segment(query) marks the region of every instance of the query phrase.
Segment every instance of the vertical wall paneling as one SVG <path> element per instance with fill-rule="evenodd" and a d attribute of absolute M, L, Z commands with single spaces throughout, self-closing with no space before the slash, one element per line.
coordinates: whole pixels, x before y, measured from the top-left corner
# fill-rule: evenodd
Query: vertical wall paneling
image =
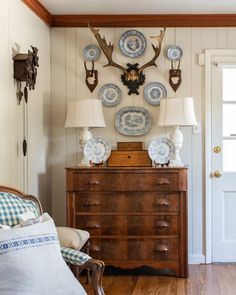
<path fill-rule="evenodd" d="M 51 204 L 51 179 L 49 155 L 50 151 L 50 54 L 50 28 L 46 25 L 31 11 L 20 1 L 16 0 L 1 0 L 0 23 L 0 42 L 3 46 L 0 49 L 1 57 L 0 80 L 0 124 L 1 136 L 0 159 L 1 166 L 0 173 L 0 184 L 7 185 L 13 186 L 39 197 L 45 209 L 50 211 Z M 16 83 L 13 78 L 13 62 L 12 57 L 18 53 L 25 53 L 30 48 L 30 44 L 36 46 L 39 50 L 40 67 L 39 67 L 35 90 L 29 93 L 29 101 L 26 107 L 23 102 L 18 106 L 16 95 L 17 88 Z M 22 150 L 22 144 L 25 133 L 28 137 L 29 143 L 28 155 L 24 160 Z"/>
<path fill-rule="evenodd" d="M 55 221 L 59 224 L 65 222 L 66 214 L 65 191 L 65 176 L 66 154 L 66 131 L 64 127 L 65 122 L 66 102 L 66 84 L 65 86 L 66 78 L 66 29 L 57 29 L 52 29 L 51 44 L 51 62 L 52 60 L 51 77 L 52 81 L 51 85 L 52 89 L 51 93 L 52 107 L 52 195 L 54 196 L 52 200 L 52 210 Z"/>
<path fill-rule="evenodd" d="M 169 69 L 171 69 L 171 62 L 167 59 L 166 54 L 167 49 L 172 45 L 177 45 L 176 42 L 176 28 L 168 28 L 166 31 L 164 41 L 162 52 L 162 56 L 164 57 L 165 69 L 164 77 L 165 79 L 165 84 L 167 91 L 167 97 L 175 97 L 176 95 L 169 83 Z M 170 128 L 164 128 L 162 127 L 161 129 L 162 133 L 164 129 L 165 133 L 164 136 L 169 137 L 172 129 Z"/>
<path fill-rule="evenodd" d="M 205 49 L 211 49 L 217 48 L 217 44 L 218 42 L 217 37 L 218 37 L 217 33 L 217 29 L 215 28 L 207 28 L 202 30 L 202 48 Z"/>
<path fill-rule="evenodd" d="M 71 100 L 75 100 L 77 97 L 77 68 L 76 64 L 77 60 L 76 47 L 77 38 L 76 29 L 69 29 L 71 30 L 66 29 L 65 34 L 65 39 L 66 37 L 65 44 L 65 87 L 66 103 Z M 66 166 L 76 165 L 77 142 L 76 134 L 76 130 L 72 128 L 69 128 L 65 130 L 66 132 Z"/>
<path fill-rule="evenodd" d="M 228 28 L 228 47 L 224 47 L 227 48 L 232 49 L 236 48 L 236 29 L 234 28 Z"/>
<path fill-rule="evenodd" d="M 92 130 L 94 135 L 105 137 L 115 149 L 117 141 L 144 141 L 146 149 L 152 139 L 161 136 L 169 136 L 170 129 L 161 128 L 157 126 L 157 122 L 159 111 L 159 106 L 151 106 L 143 99 L 143 89 L 148 83 L 157 81 L 163 83 L 167 89 L 168 97 L 193 96 L 197 120 L 201 125 L 201 134 L 194 134 L 191 127 L 182 128 L 184 135 L 184 142 L 181 154 L 184 163 L 189 166 L 189 246 L 190 262 L 204 262 L 203 236 L 204 220 L 203 208 L 204 200 L 203 192 L 204 129 L 204 67 L 197 64 L 197 56 L 207 48 L 231 48 L 235 47 L 236 34 L 234 29 L 214 28 L 167 28 L 162 47 L 162 51 L 157 61 L 157 68 L 153 67 L 145 69 L 146 81 L 144 85 L 140 87 L 140 96 L 133 95 L 128 96 L 127 89 L 120 80 L 121 70 L 110 67 L 102 67 L 108 62 L 102 52 L 100 59 L 95 63 L 95 67 L 99 72 L 99 84 L 92 94 L 85 84 L 85 72 L 83 64 L 83 48 L 90 44 L 98 44 L 88 28 L 52 29 L 52 124 L 53 132 L 52 136 L 53 148 L 52 158 L 53 172 L 53 200 L 54 216 L 58 222 L 65 223 L 65 184 L 64 165 L 75 165 L 80 161 L 82 154 L 78 145 L 78 131 L 64 131 L 65 102 L 71 98 L 79 99 L 92 97 L 99 98 L 99 90 L 105 83 L 114 83 L 120 87 L 123 95 L 121 103 L 115 107 L 103 107 L 107 127 Z M 143 106 L 149 111 L 153 120 L 153 126 L 149 133 L 140 137 L 129 137 L 121 135 L 115 128 L 115 113 L 124 106 Z M 147 37 L 147 48 L 144 55 L 136 59 L 125 57 L 119 49 L 119 39 L 121 34 L 131 28 L 100 28 L 101 35 L 106 37 L 106 41 L 114 43 L 113 59 L 124 66 L 128 62 L 142 64 L 150 60 L 153 55 L 151 44 L 156 42 L 149 37 L 159 34 L 160 28 L 137 28 Z M 183 50 L 183 57 L 181 61 L 181 66 L 183 82 L 175 94 L 168 82 L 170 62 L 166 57 L 166 48 L 173 44 L 179 45 Z M 77 141 L 74 137 L 77 133 Z"/>
<path fill-rule="evenodd" d="M 226 28 L 218 28 L 217 31 L 217 48 L 221 48 L 223 49 L 228 48 L 228 29 Z"/>
<path fill-rule="evenodd" d="M 10 144 L 9 127 L 9 123 L 8 118 L 10 110 L 10 102 L 6 98 L 8 97 L 10 72 L 9 71 L 9 61 L 5 58 L 1 60 L 0 75 L 0 81 L 2 81 L 0 89 L 0 113 L 1 111 L 0 120 L 0 130 L 1 134 L 5 134 L 5 140 L 1 140 L 0 151 L 0 163 L 9 163 L 10 154 L 9 149 Z M 0 56 L 8 56 L 9 52 L 8 39 L 9 29 L 8 31 L 9 13 L 9 2 L 8 5 L 3 6 L 3 7 L 0 11 L 0 44 L 5 44 L 5 46 L 0 46 Z M 10 173 L 10 168 L 8 164 L 4 169 L 0 169 L 0 179 L 5 183 L 9 183 Z M 15 152 L 16 150 L 16 144 L 15 146 Z"/>
<path fill-rule="evenodd" d="M 193 190 L 191 203 L 192 207 L 192 211 L 191 212 L 192 218 L 190 219 L 191 227 L 190 231 L 193 233 L 192 238 L 192 253 L 202 253 L 202 232 L 203 220 L 198 218 L 202 213 L 202 173 L 203 169 L 202 164 L 202 139 L 203 135 L 202 131 L 203 129 L 201 128 L 201 134 L 192 134 L 192 192 Z M 191 61 L 191 71 L 192 75 L 191 80 L 192 95 L 194 99 L 194 104 L 197 121 L 202 125 L 202 109 L 203 105 L 202 98 L 202 91 L 203 87 L 202 82 L 202 67 L 198 65 L 197 61 L 198 55 L 202 50 L 202 30 L 198 28 L 192 29 L 191 44 L 192 42 Z M 198 220 L 198 222 L 194 221 Z"/>
<path fill-rule="evenodd" d="M 85 83 L 85 72 L 84 65 L 83 50 L 86 45 L 91 44 L 91 33 L 90 33 L 88 28 L 84 28 L 80 30 L 80 33 L 77 28 L 76 30 L 76 45 L 75 49 L 76 59 L 76 69 L 77 73 L 76 80 L 76 98 L 74 99 L 84 99 L 92 96 L 90 92 Z M 82 152 L 80 147 L 79 144 L 79 130 L 76 130 L 77 138 L 77 163 L 78 165 L 82 156 Z M 90 68 L 91 64 L 88 64 L 88 68 Z"/>
<path fill-rule="evenodd" d="M 101 51 L 101 57 L 95 63 L 95 67 L 98 71 L 98 84 L 92 94 L 92 98 L 98 98 L 100 89 L 102 86 L 108 83 L 112 83 L 117 84 L 117 86 L 121 87 L 121 81 L 119 84 L 120 76 L 123 71 L 110 67 L 102 67 L 108 63 L 108 62 L 104 54 Z M 107 131 L 108 132 L 107 139 L 114 149 L 116 142 L 116 133 L 114 121 L 115 111 L 118 106 L 110 107 L 104 106 L 103 108 L 104 116 L 107 128 L 93 128 L 93 134 L 97 136 L 102 136 L 103 138 Z M 115 44 L 114 47 L 114 51 L 112 56 L 114 60 L 117 60 L 117 48 L 115 31 L 106 28 L 102 28 L 100 32 L 102 36 L 105 36 L 107 42 L 111 42 Z M 98 45 L 96 39 L 90 31 L 91 44 Z M 126 99 L 125 98 L 125 93 L 122 89 L 122 100 Z M 85 41 L 84 47 L 87 45 Z M 83 75 L 85 76 L 85 71 Z"/>
<path fill-rule="evenodd" d="M 166 88 L 165 71 L 165 58 L 163 54 L 163 49 L 162 50 L 156 62 L 157 66 L 158 67 L 154 67 L 154 66 L 146 68 L 144 72 L 146 76 L 146 80 L 144 84 L 140 89 L 140 95 L 138 99 L 141 101 L 143 107 L 148 110 L 151 116 L 152 120 L 152 127 L 150 131 L 146 134 L 144 139 L 145 143 L 145 147 L 147 150 L 151 141 L 161 135 L 165 136 L 165 129 L 157 126 L 158 119 L 159 113 L 159 107 L 150 105 L 144 98 L 144 90 L 147 85 L 152 82 L 161 82 Z M 147 47 L 146 52 L 143 58 L 143 62 L 144 64 L 150 61 L 150 60 L 154 55 L 154 51 L 151 44 L 157 46 L 157 41 L 149 36 L 159 36 L 161 28 L 143 28 L 143 32 L 146 37 L 147 41 Z M 165 47 L 165 37 L 162 44 L 162 48 L 166 48 Z M 165 33 L 168 34 L 168 32 Z"/>
<path fill-rule="evenodd" d="M 192 46 L 191 39 L 192 33 L 191 29 L 185 28 L 187 29 L 177 28 L 176 31 L 176 36 L 175 40 L 177 45 L 181 47 L 183 51 L 183 57 L 181 60 L 181 66 L 180 66 L 182 73 L 182 84 L 175 96 L 185 97 L 183 96 L 191 96 L 192 90 L 191 84 L 192 78 L 192 68 L 191 66 L 192 62 L 191 57 L 192 59 L 191 51 L 192 53 Z M 184 127 L 180 129 L 182 129 L 183 135 L 183 146 L 180 152 L 182 161 L 188 166 L 189 171 L 188 176 L 188 180 L 189 196 L 190 196 L 188 204 L 189 208 L 189 214 L 192 215 L 192 131 L 191 127 Z M 190 235 L 189 240 L 189 252 L 192 253 L 192 235 Z M 189 219 L 189 233 L 192 226 L 192 219 Z"/>

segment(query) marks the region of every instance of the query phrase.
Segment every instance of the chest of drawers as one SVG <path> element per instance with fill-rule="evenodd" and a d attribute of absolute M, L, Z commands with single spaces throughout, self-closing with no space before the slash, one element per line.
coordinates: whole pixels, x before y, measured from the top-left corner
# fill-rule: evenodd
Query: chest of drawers
<path fill-rule="evenodd" d="M 90 245 L 90 254 L 94 258 L 103 260 L 108 265 L 124 268 L 134 268 L 148 266 L 157 269 L 170 269 L 179 277 L 186 277 L 188 273 L 187 248 L 187 170 L 183 168 L 154 168 L 150 167 L 114 168 L 108 167 L 104 168 L 67 168 L 67 226 L 88 230 L 91 234 Z"/>

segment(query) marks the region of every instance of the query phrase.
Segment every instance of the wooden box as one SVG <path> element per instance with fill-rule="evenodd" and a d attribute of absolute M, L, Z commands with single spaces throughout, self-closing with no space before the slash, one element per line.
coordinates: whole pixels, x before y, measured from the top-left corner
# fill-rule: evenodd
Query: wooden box
<path fill-rule="evenodd" d="M 143 149 L 143 142 L 117 142 L 117 150 L 122 151 L 142 151 Z"/>
<path fill-rule="evenodd" d="M 152 166 L 152 162 L 146 150 L 142 150 L 144 151 L 112 151 L 107 164 L 110 167 L 150 167 Z"/>

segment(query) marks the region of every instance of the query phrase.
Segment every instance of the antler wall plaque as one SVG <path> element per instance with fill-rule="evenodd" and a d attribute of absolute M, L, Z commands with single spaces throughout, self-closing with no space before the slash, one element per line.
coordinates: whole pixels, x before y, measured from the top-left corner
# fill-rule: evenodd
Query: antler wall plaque
<path fill-rule="evenodd" d="M 35 47 L 31 46 L 32 50 L 31 52 L 29 49 L 27 54 L 18 54 L 13 57 L 14 63 L 14 77 L 17 81 L 17 96 L 19 104 L 22 98 L 23 94 L 21 90 L 21 82 L 26 82 L 26 85 L 24 89 L 24 96 L 26 103 L 28 99 L 28 91 L 27 87 L 30 90 L 35 88 L 37 73 L 37 67 L 39 67 L 39 62 L 38 64 L 39 58 L 37 54 L 38 54 L 38 49 Z"/>
<path fill-rule="evenodd" d="M 157 66 L 155 63 L 160 54 L 162 41 L 164 37 L 165 32 L 165 28 L 161 31 L 159 36 L 155 36 L 151 37 L 157 41 L 157 46 L 152 45 L 154 52 L 154 57 L 147 63 L 140 67 L 138 63 L 133 64 L 127 63 L 127 68 L 123 67 L 123 66 L 116 63 L 112 60 L 112 55 L 114 48 L 114 44 L 111 44 L 111 42 L 107 43 L 105 37 L 102 38 L 99 32 L 99 30 L 89 26 L 90 29 L 94 35 L 100 47 L 108 60 L 108 64 L 103 67 L 112 66 L 118 68 L 124 72 L 121 76 L 121 80 L 123 84 L 127 86 L 129 90 L 128 95 L 134 94 L 138 95 L 139 93 L 138 89 L 145 81 L 145 76 L 143 73 L 144 69 L 151 66 Z"/>
<path fill-rule="evenodd" d="M 86 73 L 86 77 L 85 81 L 87 86 L 90 90 L 92 93 L 93 91 L 96 87 L 98 83 L 98 71 L 96 70 L 94 70 L 94 62 L 92 59 L 92 68 L 93 69 L 89 70 L 87 68 L 86 60 L 84 60 L 84 65 Z"/>
<path fill-rule="evenodd" d="M 180 66 L 180 61 L 183 55 L 183 51 L 182 51 L 181 47 L 180 47 L 176 45 L 171 45 L 167 50 L 167 57 L 171 62 L 171 68 L 169 71 L 169 83 L 174 91 L 176 92 L 180 85 L 182 81 Z M 177 62 L 179 64 L 176 66 Z"/>
<path fill-rule="evenodd" d="M 172 61 L 171 64 L 171 69 L 169 71 L 169 82 L 173 90 L 176 92 L 180 85 L 182 81 L 180 66 L 180 61 L 179 59 L 178 66 L 177 68 L 174 68 L 174 65 Z"/>

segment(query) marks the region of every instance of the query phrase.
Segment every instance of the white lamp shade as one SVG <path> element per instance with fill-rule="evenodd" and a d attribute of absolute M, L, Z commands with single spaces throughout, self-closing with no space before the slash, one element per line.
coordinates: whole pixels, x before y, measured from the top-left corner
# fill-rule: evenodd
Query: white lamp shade
<path fill-rule="evenodd" d="M 68 102 L 67 109 L 67 113 L 65 127 L 68 128 L 89 127 L 106 127 L 106 126 L 103 113 L 101 100 L 97 99 L 84 99 L 82 100 L 77 100 Z"/>
<path fill-rule="evenodd" d="M 160 126 L 192 126 L 197 125 L 194 109 L 193 98 L 191 97 L 185 97 L 181 98 L 172 98 L 162 99 L 160 103 L 160 110 L 158 124 Z"/>

